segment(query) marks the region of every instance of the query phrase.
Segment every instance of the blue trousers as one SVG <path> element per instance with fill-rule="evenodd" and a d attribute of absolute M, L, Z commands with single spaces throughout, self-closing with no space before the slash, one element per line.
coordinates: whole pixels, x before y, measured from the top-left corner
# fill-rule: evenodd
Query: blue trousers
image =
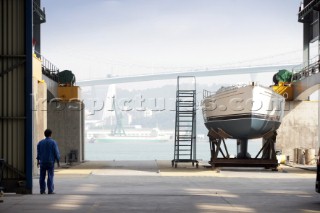
<path fill-rule="evenodd" d="M 47 181 L 48 193 L 52 193 L 54 190 L 54 164 L 53 162 L 51 163 L 40 163 L 40 177 L 39 181 L 40 187 L 40 193 L 44 193 L 46 190 L 46 182 L 45 180 L 46 176 L 46 172 L 48 176 L 47 179 Z"/>

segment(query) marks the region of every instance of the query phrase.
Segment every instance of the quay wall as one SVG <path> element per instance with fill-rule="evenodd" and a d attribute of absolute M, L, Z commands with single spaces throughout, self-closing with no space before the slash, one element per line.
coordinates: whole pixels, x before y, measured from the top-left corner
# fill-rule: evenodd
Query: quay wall
<path fill-rule="evenodd" d="M 52 138 L 56 140 L 58 144 L 60 152 L 61 158 L 60 162 L 65 162 L 70 163 L 69 159 L 71 158 L 73 162 L 82 162 L 84 159 L 84 103 L 80 102 L 52 101 L 48 103 L 48 126 L 53 132 Z M 72 150 L 76 150 L 77 155 L 75 160 L 75 156 L 71 156 L 70 154 Z"/>
<path fill-rule="evenodd" d="M 318 101 L 292 101 L 286 102 L 285 111 L 285 115 L 283 119 L 280 127 L 277 131 L 278 135 L 277 136 L 276 149 L 282 150 L 282 154 L 289 156 L 289 160 L 293 162 L 294 156 L 294 148 L 312 149 L 316 149 L 316 154 L 319 148 L 318 135 Z"/>

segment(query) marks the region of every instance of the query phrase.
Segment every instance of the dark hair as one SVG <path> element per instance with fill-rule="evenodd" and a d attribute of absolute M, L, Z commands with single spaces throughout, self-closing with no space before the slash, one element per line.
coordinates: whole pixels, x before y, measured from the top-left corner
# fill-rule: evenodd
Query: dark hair
<path fill-rule="evenodd" d="M 45 137 L 50 137 L 52 135 L 52 131 L 50 129 L 46 129 L 44 133 Z"/>

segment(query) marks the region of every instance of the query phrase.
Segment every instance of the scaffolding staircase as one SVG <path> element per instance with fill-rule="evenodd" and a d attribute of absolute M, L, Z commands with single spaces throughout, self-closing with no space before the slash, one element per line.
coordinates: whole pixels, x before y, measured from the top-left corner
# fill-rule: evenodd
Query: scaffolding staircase
<path fill-rule="evenodd" d="M 172 161 L 172 167 L 177 168 L 178 163 L 181 162 L 185 163 L 187 162 L 191 162 L 193 167 L 196 162 L 196 166 L 198 169 L 198 162 L 196 159 L 196 82 L 194 76 L 178 76 L 177 80 L 176 103 L 175 131 L 174 155 L 174 159 Z M 185 84 L 184 82 L 188 82 L 190 84 Z M 191 86 L 190 82 L 191 80 Z"/>

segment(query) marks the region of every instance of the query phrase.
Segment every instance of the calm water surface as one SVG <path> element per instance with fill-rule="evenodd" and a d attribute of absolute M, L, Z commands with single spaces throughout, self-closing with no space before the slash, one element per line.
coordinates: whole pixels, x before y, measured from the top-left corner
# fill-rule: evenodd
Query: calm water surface
<path fill-rule="evenodd" d="M 162 142 L 145 142 L 133 141 L 131 142 L 105 142 L 85 143 L 85 160 L 156 160 L 173 160 L 174 145 L 174 141 Z M 202 141 L 197 143 L 197 155 L 196 159 L 207 161 L 210 159 L 210 147 L 208 142 Z M 253 140 L 248 143 L 248 150 L 252 157 L 253 157 L 257 154 L 261 147 L 261 140 Z M 229 140 L 226 142 L 230 155 L 236 155 L 236 140 Z"/>

